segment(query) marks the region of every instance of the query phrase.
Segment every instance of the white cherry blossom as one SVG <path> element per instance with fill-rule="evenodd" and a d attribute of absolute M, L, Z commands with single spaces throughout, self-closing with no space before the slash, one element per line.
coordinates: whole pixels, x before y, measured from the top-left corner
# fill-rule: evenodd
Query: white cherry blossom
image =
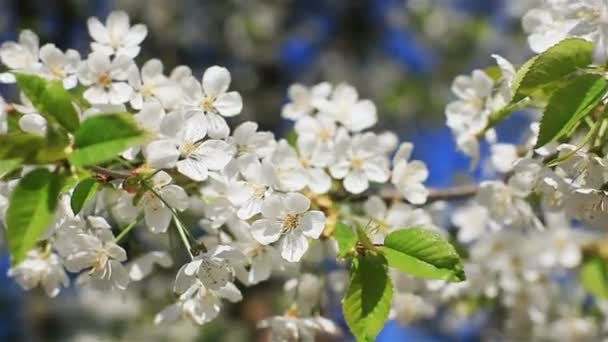
<path fill-rule="evenodd" d="M 289 193 L 283 196 L 277 195 L 273 195 L 266 199 L 262 207 L 262 218 L 253 222 L 251 229 L 252 236 L 258 241 L 263 244 L 269 244 L 279 241 L 279 248 L 284 259 L 290 262 L 298 262 L 302 257 L 308 248 L 309 244 L 308 239 L 317 239 L 323 231 L 325 224 L 325 216 L 323 212 L 316 210 L 309 210 L 310 206 L 310 200 L 302 194 L 296 193 Z"/>
<path fill-rule="evenodd" d="M 6 41 L 0 47 L 0 61 L 8 68 L 12 71 L 19 72 L 34 72 L 38 71 L 40 67 L 39 56 L 39 39 L 36 34 L 29 30 L 24 30 L 20 33 L 18 42 Z M 0 73 L 0 82 L 7 83 L 15 83 L 15 78 L 13 74 L 8 72 L 6 73 Z"/>
<path fill-rule="evenodd" d="M 293 120 L 298 120 L 311 114 L 315 110 L 315 106 L 328 97 L 333 87 L 328 83 L 324 82 L 311 87 L 310 89 L 301 84 L 293 84 L 288 89 L 288 96 L 291 101 L 283 106 L 282 111 L 282 117 Z"/>
<path fill-rule="evenodd" d="M 429 192 L 423 184 L 428 177 L 428 170 L 425 164 L 420 161 L 409 161 L 413 145 L 410 143 L 403 143 L 393 158 L 393 168 L 391 178 L 392 182 L 403 197 L 413 204 L 423 204 L 426 200 Z"/>
<path fill-rule="evenodd" d="M 132 87 L 126 82 L 128 77 L 129 70 L 133 64 L 133 60 L 123 55 L 116 56 L 112 60 L 106 55 L 98 52 L 94 52 L 88 55 L 88 59 L 81 64 L 79 72 L 79 79 L 82 84 L 90 87 L 82 94 L 86 100 L 93 104 L 111 104 L 115 105 L 128 102 L 131 98 L 133 91 Z"/>
<path fill-rule="evenodd" d="M 228 70 L 219 66 L 212 66 L 206 70 L 200 83 L 193 77 L 187 78 L 181 82 L 182 88 L 184 95 L 184 104 L 186 109 L 195 112 L 205 113 L 209 124 L 208 131 L 211 138 L 226 138 L 229 134 L 229 129 L 226 122 L 223 117 L 230 117 L 238 115 L 242 110 L 243 105 L 241 97 L 239 93 L 235 91 L 228 91 L 231 81 L 231 77 Z"/>
<path fill-rule="evenodd" d="M 233 147 L 225 141 L 212 139 L 204 140 L 207 133 L 208 123 L 205 117 L 199 114 L 194 115 L 189 118 L 184 118 L 181 112 L 174 112 L 165 116 L 161 124 L 161 132 L 169 139 L 162 139 L 154 141 L 147 145 L 144 151 L 145 156 L 151 166 L 155 168 L 171 168 L 176 167 L 179 172 L 193 180 L 200 181 L 207 179 L 209 170 L 221 170 L 229 163 L 235 153 Z"/>
<path fill-rule="evenodd" d="M 106 18 L 105 25 L 101 23 L 99 19 L 94 17 L 87 20 L 87 25 L 89 33 L 94 40 L 91 44 L 91 49 L 96 52 L 102 53 L 109 56 L 114 55 L 118 56 L 123 55 L 130 58 L 136 57 L 140 51 L 140 45 L 147 35 L 147 30 L 146 26 L 142 24 L 138 24 L 131 26 L 128 15 L 123 11 L 114 11 Z"/>
<path fill-rule="evenodd" d="M 332 177 L 343 180 L 344 189 L 354 194 L 358 194 L 368 189 L 369 185 L 369 181 L 383 183 L 388 180 L 390 175 L 388 165 L 388 159 L 378 149 L 379 145 L 377 136 L 370 132 L 368 132 L 351 137 L 345 134 L 337 137 L 335 154 L 337 159 L 329 168 Z"/>
<path fill-rule="evenodd" d="M 358 132 L 371 127 L 377 123 L 377 111 L 375 105 L 369 100 L 360 100 L 356 88 L 344 83 L 336 86 L 328 99 L 323 99 L 316 105 L 321 115 L 326 115 L 338 122 L 348 129 L 353 132 Z"/>
<path fill-rule="evenodd" d="M 28 290 L 36 287 L 41 286 L 49 297 L 56 297 L 59 293 L 62 287 L 67 287 L 69 284 L 69 279 L 63 267 L 61 260 L 57 254 L 53 253 L 42 253 L 36 250 L 32 250 L 28 254 L 25 260 L 13 267 L 8 272 L 8 276 L 14 278 L 24 289 Z"/>

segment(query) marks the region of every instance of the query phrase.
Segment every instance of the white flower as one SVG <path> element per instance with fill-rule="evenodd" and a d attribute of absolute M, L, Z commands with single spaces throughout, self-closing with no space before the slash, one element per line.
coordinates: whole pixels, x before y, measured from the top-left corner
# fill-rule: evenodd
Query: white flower
<path fill-rule="evenodd" d="M 233 283 L 229 283 L 224 287 L 217 291 L 210 290 L 204 287 L 200 281 L 196 280 L 191 286 L 184 291 L 178 300 L 178 302 L 167 307 L 157 314 L 154 321 L 156 325 L 166 322 L 175 321 L 183 317 L 191 319 L 196 323 L 200 325 L 207 323 L 215 319 L 219 314 L 221 310 L 221 299 L 224 298 L 232 302 L 237 302 L 241 300 L 242 296 L 239 290 Z"/>
<path fill-rule="evenodd" d="M 266 199 L 262 207 L 262 214 L 264 218 L 257 220 L 252 224 L 251 229 L 252 236 L 262 244 L 268 244 L 279 241 L 279 248 L 284 259 L 290 262 L 298 262 L 302 257 L 308 248 L 309 243 L 307 238 L 317 239 L 323 231 L 325 224 L 325 216 L 323 212 L 315 210 L 309 211 L 310 205 L 310 199 L 299 193 L 289 193 L 284 196 L 273 195 Z"/>
<path fill-rule="evenodd" d="M 70 49 L 64 53 L 53 44 L 46 44 L 39 50 L 40 59 L 42 62 L 42 73 L 49 78 L 62 81 L 63 85 L 65 89 L 73 89 L 78 83 L 77 73 L 80 63 L 80 55 L 77 51 Z"/>
<path fill-rule="evenodd" d="M 349 137 L 347 134 L 337 137 L 335 154 L 337 159 L 330 167 L 330 172 L 333 177 L 339 179 L 344 179 L 343 184 L 346 190 L 354 194 L 358 194 L 366 190 L 369 186 L 369 181 L 384 183 L 389 179 L 390 173 L 388 167 L 388 159 L 378 151 L 379 145 L 378 138 L 374 133 L 369 132 Z"/>
<path fill-rule="evenodd" d="M 477 239 L 485 233 L 489 223 L 488 213 L 484 206 L 476 204 L 471 204 L 457 209 L 454 213 L 451 220 L 454 225 L 458 227 L 458 241 L 465 243 L 469 243 Z"/>
<path fill-rule="evenodd" d="M 132 65 L 129 71 L 128 79 L 129 83 L 134 90 L 134 95 L 130 101 L 131 106 L 136 109 L 141 109 L 144 103 L 149 101 L 156 100 L 160 102 L 164 108 L 173 108 L 178 102 L 182 94 L 179 86 L 163 74 L 163 65 L 161 61 L 157 59 L 152 59 L 143 64 L 140 72 L 136 65 Z"/>
<path fill-rule="evenodd" d="M 0 95 L 0 134 L 6 134 L 8 130 L 8 106 L 4 99 Z"/>
<path fill-rule="evenodd" d="M 69 284 L 69 279 L 65 271 L 58 255 L 54 253 L 44 254 L 32 249 L 28 254 L 26 259 L 10 269 L 7 276 L 13 277 L 24 289 L 28 290 L 39 286 L 43 287 L 46 293 L 50 297 L 54 297 L 59 294 L 61 287 L 67 287 Z"/>
<path fill-rule="evenodd" d="M 47 121 L 43 116 L 39 114 L 37 109 L 34 106 L 30 100 L 26 97 L 24 93 L 20 93 L 20 97 L 22 104 L 13 104 L 13 107 L 19 112 L 23 114 L 19 119 L 18 124 L 19 124 L 19 128 L 25 132 L 37 135 L 45 135 L 47 130 Z"/>
<path fill-rule="evenodd" d="M 19 36 L 19 42 L 4 42 L 0 47 L 0 61 L 8 68 L 13 71 L 20 72 L 35 72 L 40 68 L 39 57 L 39 40 L 36 34 L 29 30 L 23 30 Z M 14 83 L 15 79 L 14 75 L 10 73 L 2 73 L 0 76 L 0 82 L 7 83 Z"/>
<path fill-rule="evenodd" d="M 282 117 L 287 119 L 298 120 L 312 114 L 315 108 L 315 105 L 329 96 L 332 87 L 328 82 L 324 82 L 311 87 L 310 89 L 300 84 L 293 84 L 288 89 L 288 96 L 291 101 L 283 106 L 282 111 Z"/>
<path fill-rule="evenodd" d="M 155 263 L 165 268 L 170 268 L 173 264 L 171 257 L 167 252 L 163 251 L 153 251 L 145 254 L 129 262 L 127 266 L 129 276 L 132 281 L 139 281 L 151 274 L 153 270 Z"/>
<path fill-rule="evenodd" d="M 331 186 L 331 177 L 326 173 L 325 169 L 333 159 L 331 155 L 323 152 L 316 142 L 311 140 L 298 139 L 298 150 L 300 157 L 300 161 L 306 172 L 307 186 L 313 193 L 322 194 L 327 192 Z"/>
<path fill-rule="evenodd" d="M 241 124 L 234 129 L 231 137 L 229 137 L 228 142 L 235 147 L 237 157 L 240 158 L 252 154 L 260 158 L 266 157 L 272 153 L 276 146 L 276 141 L 273 134 L 270 132 L 265 132 L 257 131 L 258 125 L 254 122 L 248 121 Z"/>
<path fill-rule="evenodd" d="M 371 127 L 377 123 L 377 114 L 375 105 L 369 100 L 360 100 L 357 92 L 355 88 L 347 84 L 338 84 L 334 89 L 329 99 L 319 101 L 317 106 L 321 115 L 327 115 L 348 129 L 353 132 L 358 132 Z"/>
<path fill-rule="evenodd" d="M 528 43 L 531 49 L 537 53 L 541 53 L 567 37 L 570 30 L 576 23 L 561 16 L 558 12 L 548 8 L 534 8 L 527 12 L 522 19 L 522 24 L 525 32 L 528 33 Z"/>
<path fill-rule="evenodd" d="M 89 87 L 83 94 L 84 98 L 92 104 L 121 104 L 129 101 L 133 93 L 133 89 L 126 81 L 128 77 L 128 71 L 133 64 L 133 60 L 123 55 L 116 56 L 111 62 L 108 56 L 98 52 L 92 52 L 88 57 L 86 61 L 82 63 L 79 72 L 79 79 L 82 84 Z"/>
<path fill-rule="evenodd" d="M 272 341 L 314 341 L 317 334 L 339 335 L 341 330 L 331 321 L 321 316 L 305 317 L 298 317 L 297 313 L 291 314 L 289 312 L 283 316 L 276 316 L 263 320 L 258 323 L 258 328 L 269 328 L 272 333 Z"/>
<path fill-rule="evenodd" d="M 141 110 L 133 116 L 134 120 L 147 132 L 159 134 L 160 132 L 162 122 L 165 116 L 165 111 L 159 102 L 155 101 L 145 102 L 142 106 Z M 121 156 L 128 160 L 134 160 L 137 156 L 137 155 L 141 150 L 141 146 L 135 146 L 122 153 Z M 121 112 L 119 111 L 111 111 L 114 112 Z"/>
<path fill-rule="evenodd" d="M 181 82 L 184 95 L 185 108 L 195 112 L 201 112 L 205 114 L 209 122 L 209 135 L 213 138 L 226 138 L 229 134 L 229 129 L 225 121 L 222 117 L 231 117 L 239 114 L 242 110 L 242 100 L 240 94 L 235 91 L 227 92 L 231 81 L 230 72 L 225 68 L 217 66 L 212 66 L 205 71 L 202 80 L 202 86 L 195 78 L 191 77 Z"/>
<path fill-rule="evenodd" d="M 179 172 L 193 180 L 200 181 L 207 179 L 209 170 L 221 170 L 229 163 L 235 153 L 233 147 L 225 141 L 212 139 L 203 141 L 207 133 L 208 123 L 204 115 L 196 114 L 189 118 L 183 118 L 182 112 L 174 112 L 165 116 L 161 125 L 161 132 L 170 139 L 157 140 L 148 144 L 144 151 L 146 159 L 153 168 L 171 168 L 176 167 Z"/>
<path fill-rule="evenodd" d="M 75 233 L 65 232 L 59 236 L 55 245 L 59 254 L 63 257 L 65 266 L 69 272 L 79 272 L 86 269 L 89 271 L 82 274 L 80 281 L 84 283 L 92 282 L 96 286 L 103 288 L 116 288 L 125 290 L 130 280 L 128 272 L 121 262 L 126 261 L 127 257 L 125 250 L 116 244 L 112 235 L 101 236 L 97 236 L 85 233 Z"/>
<path fill-rule="evenodd" d="M 123 55 L 130 58 L 136 57 L 140 51 L 140 45 L 147 35 L 147 30 L 146 26 L 142 24 L 137 24 L 131 27 L 127 13 L 120 11 L 114 11 L 106 18 L 105 26 L 95 17 L 89 19 L 87 22 L 89 33 L 95 41 L 91 43 L 91 49 L 95 52 L 103 53 L 108 56 L 115 55 Z"/>
<path fill-rule="evenodd" d="M 273 191 L 272 187 L 275 182 L 272 167 L 267 163 L 261 163 L 256 156 L 250 154 L 239 159 L 238 163 L 240 172 L 244 179 L 243 181 L 233 181 L 228 184 L 226 193 L 229 201 L 238 208 L 237 214 L 240 219 L 249 219 L 260 212 L 265 198 L 270 195 Z"/>
<path fill-rule="evenodd" d="M 124 221 L 129 223 L 136 219 L 139 212 L 143 210 L 145 225 L 154 233 L 164 233 L 167 229 L 172 218 L 172 211 L 167 205 L 178 211 L 182 211 L 187 209 L 189 205 L 188 196 L 182 187 L 171 183 L 172 179 L 165 171 L 161 171 L 154 174 L 149 181 L 149 185 L 152 189 L 142 193 L 134 207 L 133 200 L 133 195 L 122 191 L 118 198 L 113 200 L 112 207 L 112 212 L 120 221 Z"/>
<path fill-rule="evenodd" d="M 174 291 L 180 295 L 177 302 L 167 307 L 157 314 L 154 321 L 156 325 L 166 322 L 175 321 L 183 317 L 191 319 L 196 323 L 201 325 L 213 320 L 218 316 L 221 310 L 221 299 L 224 298 L 232 302 L 237 302 L 242 299 L 242 295 L 236 286 L 232 283 L 228 282 L 222 287 L 217 290 L 213 290 L 206 288 L 200 280 L 194 275 L 188 275 L 184 272 L 180 272 L 176 278 Z"/>
<path fill-rule="evenodd" d="M 270 165 L 273 171 L 273 175 L 275 182 L 274 187 L 279 190 L 286 191 L 297 191 L 303 189 L 307 184 L 306 172 L 295 150 L 288 144 L 286 140 L 281 140 L 272 154 L 263 160 L 263 164 L 267 164 Z M 264 166 L 264 170 L 268 169 Z"/>
<path fill-rule="evenodd" d="M 410 157 L 413 146 L 411 143 L 403 143 L 395 155 L 393 161 L 393 169 L 391 179 L 392 182 L 403 197 L 413 204 L 423 204 L 426 200 L 429 192 L 423 184 L 423 183 L 428 177 L 428 170 L 425 164 L 420 161 L 408 161 Z"/>
<path fill-rule="evenodd" d="M 497 172 L 504 173 L 511 171 L 515 163 L 519 158 L 517 149 L 517 145 L 500 143 L 491 145 L 491 159 L 492 165 Z"/>
<path fill-rule="evenodd" d="M 246 258 L 239 250 L 227 245 L 219 245 L 211 250 L 197 256 L 190 262 L 184 265 L 178 272 L 177 278 L 184 277 L 197 277 L 207 289 L 217 291 L 224 287 L 234 279 L 234 266 L 244 263 Z"/>

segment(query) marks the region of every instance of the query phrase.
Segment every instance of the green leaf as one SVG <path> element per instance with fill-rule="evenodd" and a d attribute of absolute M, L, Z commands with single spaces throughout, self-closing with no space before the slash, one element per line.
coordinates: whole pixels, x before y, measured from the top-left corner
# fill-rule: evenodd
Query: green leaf
<path fill-rule="evenodd" d="M 14 132 L 4 135 L 0 135 L 0 159 L 20 159 L 27 164 L 46 164 L 65 159 L 65 148 L 67 145 L 67 141 L 55 135 L 51 136 L 52 129 L 47 137 L 21 132 Z"/>
<path fill-rule="evenodd" d="M 0 160 L 0 179 L 1 179 L 13 171 L 20 167 L 22 163 L 22 159 L 18 158 L 14 158 L 16 159 L 8 159 Z"/>
<path fill-rule="evenodd" d="M 513 90 L 514 94 L 512 102 L 518 102 L 524 98 L 542 90 L 543 88 L 560 81 L 566 76 L 580 69 L 587 67 L 592 61 L 593 44 L 583 39 L 575 38 L 570 38 L 562 41 L 525 63 L 518 71 L 513 82 Z"/>
<path fill-rule="evenodd" d="M 559 139 L 572 129 L 577 123 L 587 115 L 592 112 L 601 101 L 603 96 L 608 89 L 608 82 L 603 76 L 594 74 L 583 74 L 571 80 L 563 86 L 557 89 L 550 98 L 543 115 L 540 125 L 540 130 L 537 142 L 536 147 L 542 146 L 552 141 Z"/>
<path fill-rule="evenodd" d="M 87 203 L 87 202 L 91 200 L 97 192 L 99 188 L 99 183 L 93 178 L 86 178 L 77 184 L 73 191 L 70 204 L 74 214 L 78 214 Z"/>
<path fill-rule="evenodd" d="M 6 215 L 7 233 L 8 246 L 12 256 L 12 261 L 15 265 L 24 259 L 28 251 L 33 248 L 46 231 L 53 218 L 55 208 L 57 204 L 59 192 L 63 177 L 53 173 L 44 168 L 39 168 L 25 175 L 19 182 L 11 195 Z"/>
<path fill-rule="evenodd" d="M 61 81 L 51 81 L 37 76 L 24 74 L 17 74 L 16 77 L 20 88 L 38 111 L 42 115 L 55 120 L 62 126 L 70 132 L 75 132 L 79 126 L 79 117 L 77 112 L 72 103 L 72 97 L 68 91 L 64 89 Z"/>
<path fill-rule="evenodd" d="M 99 115 L 85 120 L 75 134 L 75 150 L 69 157 L 69 161 L 76 166 L 86 166 L 108 161 L 115 158 L 122 152 L 133 146 L 141 144 L 148 138 L 147 134 L 136 124 L 131 114 L 127 113 Z"/>
<path fill-rule="evenodd" d="M 592 257 L 584 262 L 580 270 L 580 276 L 583 287 L 590 293 L 601 299 L 608 299 L 608 266 L 602 258 L 595 256 L 597 257 Z"/>
<path fill-rule="evenodd" d="M 353 252 L 357 242 L 357 237 L 353 230 L 350 226 L 343 223 L 337 223 L 335 227 L 334 233 L 334 237 L 338 243 L 339 253 L 339 257 L 343 258 L 352 252 Z"/>
<path fill-rule="evenodd" d="M 391 280 L 388 275 L 387 262 L 385 258 L 381 255 L 375 255 L 369 254 L 367 255 L 359 256 L 353 263 L 351 271 L 351 279 L 350 284 L 343 301 L 343 312 L 346 321 L 357 341 L 373 341 L 381 330 L 388 319 L 393 297 L 393 286 Z"/>
<path fill-rule="evenodd" d="M 409 228 L 396 231 L 387 236 L 381 249 L 388 261 L 389 266 L 393 267 L 401 271 L 418 277 L 430 279 L 440 279 L 455 282 L 463 281 L 466 278 L 464 273 L 462 260 L 453 246 L 438 233 L 426 229 L 418 228 Z"/>

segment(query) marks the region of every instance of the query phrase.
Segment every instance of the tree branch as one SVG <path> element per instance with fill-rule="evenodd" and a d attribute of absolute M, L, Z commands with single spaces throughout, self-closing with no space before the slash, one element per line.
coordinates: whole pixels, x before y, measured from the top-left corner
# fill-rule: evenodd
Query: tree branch
<path fill-rule="evenodd" d="M 91 166 L 90 169 L 99 175 L 103 176 L 104 177 L 109 179 L 107 180 L 116 179 L 125 179 L 131 176 L 132 175 L 130 171 L 122 170 L 112 170 L 105 168 L 97 166 Z"/>

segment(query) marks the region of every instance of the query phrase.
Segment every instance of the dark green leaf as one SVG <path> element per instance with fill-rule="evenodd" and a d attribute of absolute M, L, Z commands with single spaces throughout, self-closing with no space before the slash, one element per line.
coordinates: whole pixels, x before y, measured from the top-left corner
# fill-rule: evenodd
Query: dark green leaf
<path fill-rule="evenodd" d="M 388 261 L 389 266 L 393 267 L 403 272 L 419 277 L 431 279 L 440 279 L 455 282 L 463 281 L 466 278 L 464 273 L 462 260 L 453 246 L 438 233 L 426 229 L 418 228 L 410 228 L 396 231 L 390 234 L 385 238 L 384 245 L 381 249 Z"/>
<path fill-rule="evenodd" d="M 19 86 L 38 111 L 41 114 L 56 121 L 62 126 L 70 132 L 74 132 L 78 129 L 79 123 L 79 117 L 77 112 L 73 105 L 70 93 L 64 89 L 62 82 L 47 80 L 38 76 L 23 74 L 17 74 L 16 76 Z"/>
<path fill-rule="evenodd" d="M 587 291 L 601 299 L 608 299 L 608 266 L 602 258 L 595 256 L 585 261 L 581 267 L 580 272 L 581 283 Z"/>
<path fill-rule="evenodd" d="M 116 114 L 100 115 L 92 117 L 84 121 L 81 126 L 75 134 L 75 150 L 69 157 L 70 162 L 76 166 L 84 166 L 91 165 L 111 160 L 115 158 L 122 152 L 133 146 L 141 144 L 147 139 L 147 135 L 135 122 L 131 114 L 127 113 Z"/>
<path fill-rule="evenodd" d="M 55 208 L 57 204 L 59 192 L 63 177 L 50 172 L 49 170 L 42 168 L 33 171 L 25 175 L 19 182 L 11 195 L 6 215 L 7 233 L 8 246 L 12 256 L 12 261 L 15 265 L 24 259 L 28 251 L 33 248 L 46 231 L 53 218 Z"/>
<path fill-rule="evenodd" d="M 544 112 L 540 125 L 540 130 L 536 146 L 539 147 L 556 140 L 563 136 L 568 132 L 581 120 L 592 111 L 601 101 L 603 96 L 608 88 L 608 82 L 602 75 L 588 74 L 583 74 L 571 80 L 563 86 L 557 89 L 550 98 L 547 106 Z"/>
<path fill-rule="evenodd" d="M 528 61 L 518 71 L 513 83 L 513 91 L 514 93 L 513 102 L 518 102 L 527 96 L 529 96 L 549 85 L 562 80 L 566 76 L 591 64 L 592 60 L 593 44 L 587 40 L 576 38 L 572 38 L 564 40 Z"/>
<path fill-rule="evenodd" d="M 350 284 L 343 301 L 343 312 L 346 321 L 357 341 L 373 341 L 381 330 L 388 319 L 393 297 L 393 288 L 391 280 L 388 275 L 387 262 L 385 258 L 381 255 L 366 254 L 368 255 L 359 256 L 354 262 L 351 271 L 351 279 Z"/>
<path fill-rule="evenodd" d="M 337 223 L 335 227 L 334 234 L 334 238 L 338 241 L 339 255 L 341 257 L 346 257 L 349 253 L 353 252 L 357 242 L 357 237 L 355 233 L 351 227 L 343 223 Z"/>
<path fill-rule="evenodd" d="M 89 201 L 94 197 L 97 192 L 99 188 L 99 183 L 93 178 L 87 178 L 78 183 L 74 189 L 70 202 L 72 210 L 74 214 L 78 214 L 87 203 Z"/>

